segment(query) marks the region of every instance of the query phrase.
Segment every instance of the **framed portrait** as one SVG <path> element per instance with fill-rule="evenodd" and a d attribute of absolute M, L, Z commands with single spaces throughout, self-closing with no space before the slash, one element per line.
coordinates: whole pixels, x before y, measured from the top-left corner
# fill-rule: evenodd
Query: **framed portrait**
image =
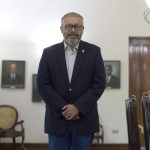
<path fill-rule="evenodd" d="M 20 88 L 24 88 L 25 80 L 25 61 L 21 61 L 9 60 L 3 60 L 2 63 L 2 74 L 1 87 L 4 88 L 14 88 L 12 89 Z"/>
<path fill-rule="evenodd" d="M 33 74 L 32 79 L 32 102 L 43 102 L 43 101 L 38 91 L 37 84 L 36 79 L 37 81 L 37 74 Z"/>
<path fill-rule="evenodd" d="M 106 88 L 109 89 L 120 89 L 120 61 L 114 61 L 108 60 L 110 61 L 104 61 L 105 72 L 106 76 Z"/>

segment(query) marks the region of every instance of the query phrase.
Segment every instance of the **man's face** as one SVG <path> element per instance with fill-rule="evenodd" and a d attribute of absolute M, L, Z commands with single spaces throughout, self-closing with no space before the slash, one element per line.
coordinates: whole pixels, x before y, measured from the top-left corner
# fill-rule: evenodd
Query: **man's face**
<path fill-rule="evenodd" d="M 112 72 L 110 68 L 106 66 L 105 68 L 105 72 L 106 76 L 107 76 L 111 75 L 111 71 Z"/>
<path fill-rule="evenodd" d="M 10 67 L 10 72 L 12 73 L 16 73 L 16 64 L 11 64 Z"/>
<path fill-rule="evenodd" d="M 74 16 L 67 16 L 69 17 L 65 17 L 63 21 L 62 26 L 60 28 L 64 38 L 64 40 L 66 43 L 68 45 L 74 48 L 79 42 L 82 36 L 84 28 L 83 25 L 83 21 L 80 17 Z M 75 27 L 72 27 L 73 26 Z"/>

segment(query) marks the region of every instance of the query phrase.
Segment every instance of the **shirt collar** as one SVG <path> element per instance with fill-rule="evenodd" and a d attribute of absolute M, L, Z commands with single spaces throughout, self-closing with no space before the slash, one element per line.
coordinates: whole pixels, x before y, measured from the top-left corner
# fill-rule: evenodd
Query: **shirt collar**
<path fill-rule="evenodd" d="M 67 45 L 64 41 L 64 48 L 65 50 L 69 50 Z M 79 46 L 79 42 L 74 49 L 75 50 L 77 51 Z"/>

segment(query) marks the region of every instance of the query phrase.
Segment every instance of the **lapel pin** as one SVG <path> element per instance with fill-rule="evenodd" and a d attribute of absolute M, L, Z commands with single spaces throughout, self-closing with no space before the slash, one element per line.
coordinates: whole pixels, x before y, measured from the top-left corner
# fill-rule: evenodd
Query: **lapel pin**
<path fill-rule="evenodd" d="M 82 53 L 86 52 L 84 51 L 86 50 L 82 50 Z"/>

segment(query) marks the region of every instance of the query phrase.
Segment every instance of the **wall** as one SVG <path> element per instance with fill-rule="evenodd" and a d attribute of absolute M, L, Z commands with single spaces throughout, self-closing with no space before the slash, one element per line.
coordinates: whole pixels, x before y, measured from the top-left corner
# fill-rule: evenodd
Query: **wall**
<path fill-rule="evenodd" d="M 17 0 L 11 4 L 11 1 L 2 2 L 5 4 L 0 6 L 1 11 L 0 16 L 2 19 L 0 27 L 0 73 L 2 69 L 2 60 L 22 60 L 26 61 L 26 67 L 25 89 L 4 89 L 0 88 L 0 104 L 10 104 L 16 107 L 19 112 L 19 119 L 25 119 L 25 124 L 26 136 L 25 143 L 47 143 L 47 136 L 43 132 L 45 107 L 43 103 L 32 103 L 32 74 L 37 73 L 38 64 L 44 47 L 62 41 L 62 36 L 59 30 L 61 16 L 70 11 L 75 11 L 82 14 L 85 19 L 85 29 L 83 37 L 83 40 L 93 43 L 101 47 L 104 60 L 121 60 L 121 89 L 117 90 L 106 90 L 98 103 L 98 106 L 101 124 L 103 124 L 105 133 L 105 143 L 128 143 L 126 122 L 125 105 L 124 99 L 128 98 L 128 56 L 128 40 L 129 36 L 150 36 L 150 25 L 146 23 L 143 17 L 143 13 L 147 8 L 144 0 L 117 0 L 113 1 L 107 0 L 104 1 L 100 0 L 93 0 L 89 1 L 83 0 L 82 1 L 78 0 L 74 1 L 64 0 L 61 2 L 58 0 L 42 0 L 44 1 L 34 0 L 17 2 Z M 113 134 L 111 130 L 118 130 L 118 134 Z M 0 77 L 1 79 L 1 72 Z"/>

